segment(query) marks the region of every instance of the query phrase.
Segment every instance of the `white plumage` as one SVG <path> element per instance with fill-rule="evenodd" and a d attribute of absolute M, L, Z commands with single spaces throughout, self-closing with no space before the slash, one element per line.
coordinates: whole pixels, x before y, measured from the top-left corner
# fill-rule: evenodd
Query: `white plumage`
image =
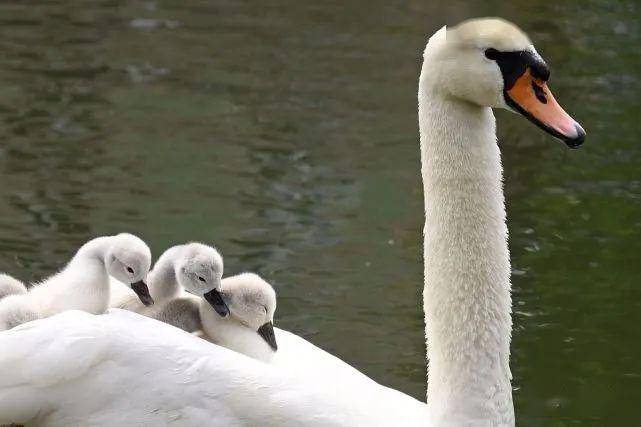
<path fill-rule="evenodd" d="M 96 238 L 83 245 L 67 265 L 58 273 L 38 284 L 31 287 L 27 293 L 7 296 L 0 301 L 0 331 L 37 318 L 47 317 L 71 309 L 78 309 L 97 314 L 105 312 L 108 307 L 110 295 L 110 275 L 130 284 L 134 284 L 143 280 L 149 272 L 151 261 L 151 253 L 146 244 L 135 236 L 123 233 L 118 235 Z"/>
<path fill-rule="evenodd" d="M 223 259 L 219 252 L 213 247 L 199 243 L 188 243 L 169 248 L 160 256 L 146 279 L 149 291 L 155 302 L 153 306 L 145 306 L 129 287 L 117 280 L 111 278 L 111 286 L 110 307 L 127 309 L 174 325 L 190 332 L 200 329 L 200 320 L 198 314 L 198 307 L 199 297 L 212 290 L 220 288 L 224 268 Z"/>
<path fill-rule="evenodd" d="M 204 337 L 215 343 L 259 360 L 267 362 L 271 360 L 278 351 L 271 347 L 266 338 L 260 335 L 261 328 L 267 326 L 268 330 L 273 328 L 274 315 L 276 308 L 276 294 L 272 286 L 257 275 L 252 273 L 244 273 L 224 278 L 219 291 L 230 312 L 228 316 L 222 317 L 202 298 L 199 303 L 198 312 Z M 279 345 L 277 337 L 273 345 Z"/>
<path fill-rule="evenodd" d="M 41 426 L 116 426 L 120 425 L 241 427 L 248 426 L 352 426 L 357 427 L 422 426 L 426 409 L 425 405 L 380 385 L 364 387 L 360 381 L 347 381 L 342 375 L 319 377 L 312 381 L 300 375 L 296 368 L 271 366 L 208 342 L 171 326 L 127 311 L 112 309 L 105 315 L 95 316 L 85 312 L 69 311 L 50 318 L 29 323 L 0 334 L 0 348 L 11 348 L 9 352 L 0 352 L 0 424 L 17 423 Z"/>

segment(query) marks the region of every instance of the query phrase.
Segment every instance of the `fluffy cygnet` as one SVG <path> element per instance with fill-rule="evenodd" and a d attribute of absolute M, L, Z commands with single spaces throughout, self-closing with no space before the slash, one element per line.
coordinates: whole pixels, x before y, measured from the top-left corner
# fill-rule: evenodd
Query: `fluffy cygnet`
<path fill-rule="evenodd" d="M 63 270 L 31 288 L 28 292 L 18 295 L 12 295 L 0 300 L 0 330 L 9 329 L 17 325 L 36 318 L 47 317 L 66 310 L 75 309 L 82 310 L 95 314 L 104 313 L 108 307 L 110 295 L 110 275 L 131 287 L 143 303 L 152 305 L 153 301 L 146 285 L 143 281 L 148 274 L 151 263 L 151 253 L 147 245 L 139 238 L 130 234 L 124 234 L 96 238 L 83 245 Z"/>
<path fill-rule="evenodd" d="M 190 243 L 172 247 L 165 251 L 158 260 L 147 278 L 149 290 L 156 303 L 153 307 L 146 307 L 141 304 L 130 291 L 123 286 L 113 286 L 112 291 L 111 306 L 136 312 L 162 321 L 191 332 L 201 329 L 198 311 L 199 297 L 208 297 L 211 301 L 216 300 L 210 294 L 212 290 L 220 288 L 224 266 L 222 256 L 215 248 L 201 243 Z M 227 315 L 228 311 L 222 302 L 217 300 L 217 308 L 223 315 Z"/>
<path fill-rule="evenodd" d="M 273 325 L 273 319 L 276 308 L 276 294 L 272 286 L 258 275 L 251 273 L 244 273 L 221 280 L 221 287 L 205 297 L 209 300 L 213 300 L 214 304 L 208 304 L 201 301 L 199 311 L 203 332 L 208 339 L 220 345 L 249 356 L 264 361 L 270 361 L 278 347 L 276 341 Z M 219 299 L 229 309 L 229 315 L 222 316 L 216 308 L 216 304 Z"/>

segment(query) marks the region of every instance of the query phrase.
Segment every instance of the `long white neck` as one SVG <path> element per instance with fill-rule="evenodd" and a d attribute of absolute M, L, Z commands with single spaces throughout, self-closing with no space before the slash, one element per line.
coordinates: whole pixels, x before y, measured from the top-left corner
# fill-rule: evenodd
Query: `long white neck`
<path fill-rule="evenodd" d="M 80 247 L 77 252 L 69 263 L 67 268 L 86 263 L 88 261 L 96 261 L 105 265 L 105 258 L 112 243 L 112 236 L 103 236 L 91 240 Z"/>
<path fill-rule="evenodd" d="M 70 309 L 78 309 L 101 315 L 107 308 L 109 300 L 109 277 L 105 264 L 105 260 L 111 244 L 111 237 L 101 237 L 92 240 L 83 245 L 64 269 L 59 273 L 47 279 L 37 286 L 33 287 L 31 294 L 38 303 L 42 315 L 50 315 Z"/>
<path fill-rule="evenodd" d="M 419 84 L 419 116 L 422 170 L 425 204 L 424 251 L 425 274 L 424 297 L 428 366 L 428 401 L 431 425 L 442 426 L 477 425 L 499 426 L 514 425 L 514 419 L 509 364 L 511 324 L 510 267 L 507 239 L 500 153 L 496 143 L 495 120 L 492 111 L 440 93 L 430 68 L 427 52 Z"/>
<path fill-rule="evenodd" d="M 81 246 L 77 252 L 67 265 L 57 276 L 63 276 L 64 280 L 57 281 L 63 285 L 74 288 L 81 287 L 85 287 L 89 289 L 93 292 L 104 293 L 109 291 L 109 277 L 106 266 L 106 258 L 109 250 L 112 244 L 112 236 L 104 236 L 93 239 Z M 86 276 L 84 280 L 82 278 L 83 274 Z"/>
<path fill-rule="evenodd" d="M 148 275 L 147 280 L 151 296 L 157 304 L 179 296 L 182 290 L 180 285 L 177 280 L 175 268 L 175 263 L 183 250 L 183 246 L 174 246 L 163 253 L 156 263 L 153 269 Z"/>

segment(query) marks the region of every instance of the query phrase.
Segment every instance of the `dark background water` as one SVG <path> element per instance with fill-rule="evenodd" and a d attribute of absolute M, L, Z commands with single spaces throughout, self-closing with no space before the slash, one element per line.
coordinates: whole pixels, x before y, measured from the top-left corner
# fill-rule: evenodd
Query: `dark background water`
<path fill-rule="evenodd" d="M 422 277 L 421 248 L 422 206 L 415 90 L 426 37 L 444 24 L 452 25 L 468 17 L 496 15 L 511 19 L 527 31 L 553 70 L 552 88 L 563 105 L 586 127 L 589 139 L 580 151 L 569 151 L 516 115 L 498 112 L 499 137 L 505 165 L 514 294 L 513 372 L 517 415 L 521 426 L 636 425 L 641 414 L 641 333 L 641 234 L 640 51 L 641 5 L 635 1 L 485 1 L 408 1 L 395 4 L 380 0 L 307 2 L 188 1 L 2 2 L 0 12 L 0 269 L 33 281 L 62 265 L 82 242 L 97 235 L 130 230 L 148 241 L 156 256 L 170 245 L 195 239 L 216 244 L 225 256 L 227 275 L 251 269 L 275 284 L 279 297 L 277 325 L 296 332 L 336 354 L 383 383 L 424 399 L 425 377 L 421 299 Z"/>

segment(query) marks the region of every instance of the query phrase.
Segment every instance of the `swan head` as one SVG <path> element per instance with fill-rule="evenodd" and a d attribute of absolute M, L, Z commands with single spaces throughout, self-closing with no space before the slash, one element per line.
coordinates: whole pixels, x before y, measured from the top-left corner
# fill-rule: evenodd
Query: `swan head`
<path fill-rule="evenodd" d="M 210 246 L 198 243 L 190 243 L 183 246 L 180 257 L 175 263 L 175 272 L 177 281 L 182 288 L 195 295 L 203 296 L 213 290 L 220 288 L 224 268 L 222 256 L 216 249 Z"/>
<path fill-rule="evenodd" d="M 153 300 L 149 293 L 148 288 L 144 280 L 149 272 L 151 264 L 151 252 L 146 243 L 136 236 L 125 233 L 111 237 L 111 244 L 106 254 L 105 264 L 108 274 L 119 281 L 128 285 L 132 288 L 144 305 L 148 306 L 153 304 Z"/>
<path fill-rule="evenodd" d="M 483 107 L 502 108 L 521 114 L 540 128 L 574 148 L 582 144 L 585 138 L 585 130 L 565 112 L 555 99 L 547 85 L 550 75 L 550 68 L 538 53 L 525 33 L 513 24 L 499 18 L 480 18 L 466 21 L 452 28 L 444 27 L 431 37 L 425 49 L 421 83 L 430 87 L 424 90 L 438 91 L 446 96 L 463 100 Z"/>
<path fill-rule="evenodd" d="M 251 273 L 243 273 L 238 275 L 226 278 L 223 281 L 219 294 L 229 309 L 229 320 L 238 322 L 256 332 L 275 352 L 278 348 L 273 327 L 273 319 L 276 308 L 276 294 L 272 286 L 258 275 Z"/>

